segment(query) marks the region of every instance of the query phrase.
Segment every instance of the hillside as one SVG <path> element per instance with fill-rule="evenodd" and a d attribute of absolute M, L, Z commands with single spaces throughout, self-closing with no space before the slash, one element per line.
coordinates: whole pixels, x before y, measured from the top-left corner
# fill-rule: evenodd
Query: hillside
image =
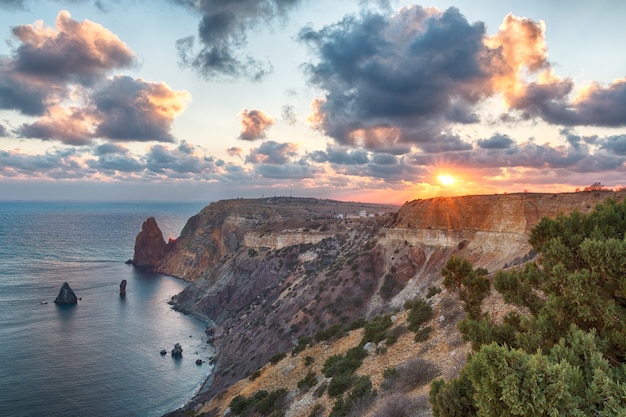
<path fill-rule="evenodd" d="M 436 364 L 441 375 L 453 377 L 468 349 L 461 340 L 455 325 L 462 315 L 453 297 L 444 291 L 428 299 L 435 313 L 429 324 L 433 332 L 424 343 L 414 343 L 412 333 L 402 333 L 405 301 L 425 297 L 430 288 L 441 288 L 440 270 L 450 256 L 464 256 L 476 266 L 490 271 L 518 264 L 532 256 L 528 239 L 530 229 L 544 216 L 552 217 L 575 210 L 587 212 L 597 203 L 611 197 L 622 200 L 625 192 L 594 191 L 568 194 L 519 194 L 438 198 L 408 202 L 400 208 L 310 199 L 229 200 L 212 204 L 190 219 L 177 240 L 167 244 L 162 258 L 152 267 L 158 271 L 192 281 L 192 285 L 172 300 L 177 309 L 210 318 L 214 323 L 214 342 L 218 351 L 217 366 L 210 386 L 196 397 L 190 406 L 200 412 L 207 412 L 224 406 L 224 401 L 256 371 L 265 366 L 274 354 L 291 351 L 301 337 L 317 335 L 323 329 L 346 327 L 358 318 L 371 319 L 391 311 L 397 316 L 398 342 L 385 348 L 385 355 L 370 354 L 364 362 L 372 371 L 372 383 L 379 389 L 383 370 L 388 366 L 400 366 L 410 357 L 422 357 Z M 289 391 L 293 404 L 288 415 L 309 415 L 312 409 L 296 406 L 306 394 Z M 293 363 L 283 370 L 293 388 L 300 377 Z M 317 366 L 321 366 L 323 354 L 302 352 L 294 360 L 315 355 Z M 372 217 L 345 218 L 362 210 L 377 214 Z M 320 348 L 331 351 L 340 348 L 329 342 Z M 498 299 L 489 300 L 498 318 Z M 424 388 L 416 388 L 417 399 L 425 393 Z M 261 387 L 265 370 L 255 382 Z"/>

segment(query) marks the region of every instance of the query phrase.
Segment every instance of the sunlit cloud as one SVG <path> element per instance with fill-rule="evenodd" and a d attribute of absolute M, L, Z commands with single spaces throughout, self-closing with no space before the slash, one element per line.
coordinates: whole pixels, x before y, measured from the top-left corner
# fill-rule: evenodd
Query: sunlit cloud
<path fill-rule="evenodd" d="M 239 137 L 241 140 L 252 141 L 265 138 L 269 128 L 275 124 L 275 120 L 259 110 L 253 110 L 243 109 L 240 114 L 241 120 L 241 131 Z"/>

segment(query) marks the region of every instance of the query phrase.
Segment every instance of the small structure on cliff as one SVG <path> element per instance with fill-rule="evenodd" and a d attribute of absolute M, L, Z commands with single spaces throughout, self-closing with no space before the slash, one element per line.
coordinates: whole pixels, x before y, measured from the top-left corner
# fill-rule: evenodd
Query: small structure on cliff
<path fill-rule="evenodd" d="M 67 282 L 64 282 L 54 302 L 58 304 L 77 304 L 78 299 L 76 295 Z"/>
<path fill-rule="evenodd" d="M 123 279 L 120 284 L 120 296 L 125 296 L 126 292 L 127 280 Z"/>

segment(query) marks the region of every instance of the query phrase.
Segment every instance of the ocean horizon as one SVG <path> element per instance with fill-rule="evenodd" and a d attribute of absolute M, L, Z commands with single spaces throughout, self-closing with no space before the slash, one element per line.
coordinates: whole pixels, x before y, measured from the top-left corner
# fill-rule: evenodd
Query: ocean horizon
<path fill-rule="evenodd" d="M 0 415 L 23 416 L 59 415 L 78 416 L 160 416 L 185 404 L 210 375 L 212 370 L 208 362 L 214 354 L 204 331 L 208 324 L 198 318 L 175 311 L 167 302 L 189 284 L 179 279 L 151 272 L 125 263 L 133 256 L 135 238 L 147 217 L 155 217 L 165 239 L 178 236 L 188 218 L 200 211 L 205 203 L 56 202 L 0 201 L 0 301 L 2 308 L 0 315 L 0 354 L 3 359 L 0 365 Z M 64 282 L 68 282 L 79 298 L 78 305 L 58 305 L 53 302 Z M 176 342 L 184 348 L 182 359 L 172 358 L 170 352 Z M 123 279 L 127 280 L 126 297 L 120 297 L 119 286 Z M 168 352 L 164 357 L 160 353 L 162 348 Z M 195 364 L 197 359 L 204 361 L 202 365 Z"/>

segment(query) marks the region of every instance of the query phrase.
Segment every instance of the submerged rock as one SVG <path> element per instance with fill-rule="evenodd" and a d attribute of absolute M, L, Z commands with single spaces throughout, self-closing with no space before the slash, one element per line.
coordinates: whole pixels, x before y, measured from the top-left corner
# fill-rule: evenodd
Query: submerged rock
<path fill-rule="evenodd" d="M 55 303 L 60 304 L 77 304 L 78 299 L 76 295 L 67 282 L 64 282 L 60 290 L 58 295 L 54 301 Z"/>

